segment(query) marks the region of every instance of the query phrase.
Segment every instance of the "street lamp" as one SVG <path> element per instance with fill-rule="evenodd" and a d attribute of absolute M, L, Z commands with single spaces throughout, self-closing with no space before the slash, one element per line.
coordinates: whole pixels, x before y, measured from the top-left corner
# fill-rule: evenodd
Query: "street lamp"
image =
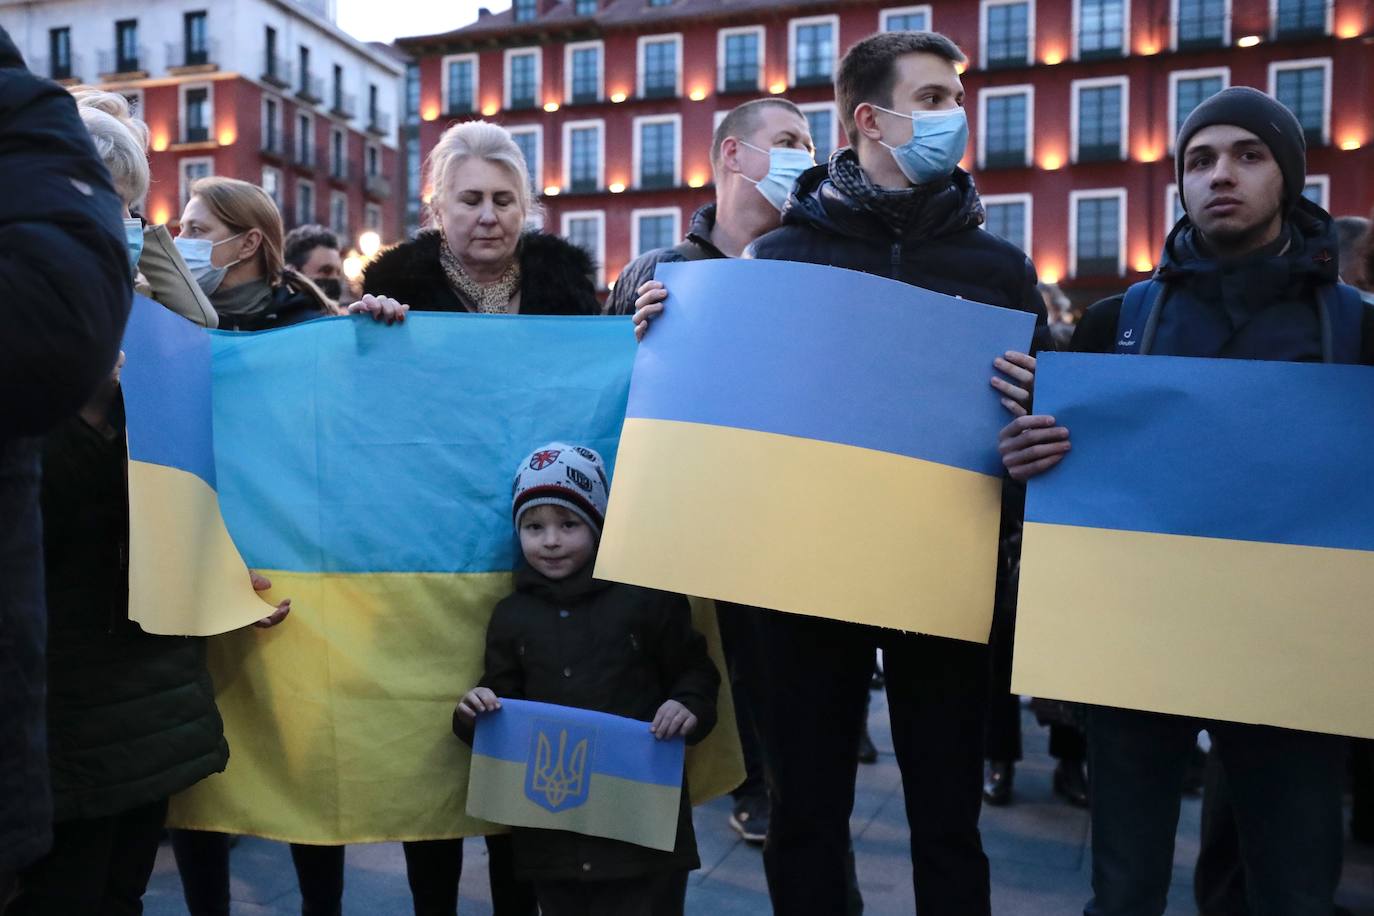
<path fill-rule="evenodd" d="M 358 237 L 358 248 L 364 258 L 370 259 L 380 250 L 381 244 L 381 239 L 378 233 L 372 230 L 366 230 Z"/>

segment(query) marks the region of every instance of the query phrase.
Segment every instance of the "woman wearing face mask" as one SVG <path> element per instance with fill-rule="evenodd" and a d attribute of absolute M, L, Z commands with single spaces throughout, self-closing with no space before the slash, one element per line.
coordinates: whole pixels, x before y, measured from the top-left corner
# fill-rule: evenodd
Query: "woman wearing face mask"
<path fill-rule="evenodd" d="M 283 224 L 275 202 L 259 187 L 236 179 L 211 177 L 196 181 L 181 219 L 176 246 L 217 313 L 221 330 L 257 331 L 285 326 L 340 312 L 315 284 L 283 262 Z"/>

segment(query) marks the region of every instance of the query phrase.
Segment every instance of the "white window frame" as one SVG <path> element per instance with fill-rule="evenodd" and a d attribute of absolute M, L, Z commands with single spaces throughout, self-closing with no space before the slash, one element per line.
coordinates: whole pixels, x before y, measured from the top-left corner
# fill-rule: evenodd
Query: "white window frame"
<path fill-rule="evenodd" d="M 1178 109 L 1177 104 L 1178 83 L 1185 80 L 1221 77 L 1223 91 L 1231 85 L 1231 74 L 1229 66 L 1170 71 L 1168 79 L 1168 122 L 1167 127 L 1168 137 L 1167 148 L 1170 153 L 1174 153 L 1177 139 L 1176 130 Z"/>
<path fill-rule="evenodd" d="M 346 191 L 332 190 L 330 194 L 328 228 L 340 237 L 341 242 L 347 245 L 348 241 L 347 237 L 349 228 L 348 195 Z M 335 206 L 338 201 L 343 201 L 343 230 L 338 229 L 334 224 L 334 215 Z"/>
<path fill-rule="evenodd" d="M 803 113 L 819 111 L 828 111 L 831 115 L 832 135 L 830 139 L 831 150 L 837 150 L 847 145 L 847 138 L 841 143 L 842 133 L 840 128 L 837 104 L 833 101 L 826 102 L 804 103 L 797 106 Z"/>
<path fill-rule="evenodd" d="M 267 188 L 267 176 L 270 174 L 275 175 L 278 194 L 284 198 L 285 192 L 285 183 L 284 174 L 282 170 L 274 166 L 264 165 L 262 171 L 262 184 L 260 185 L 266 192 Z M 272 198 L 279 211 L 285 207 L 285 200 L 272 196 L 269 192 L 268 196 Z"/>
<path fill-rule="evenodd" d="M 729 110 L 718 110 L 713 113 L 712 134 L 713 138 L 720 125 L 730 112 Z"/>
<path fill-rule="evenodd" d="M 581 50 L 596 49 L 598 53 L 596 103 L 604 102 L 605 98 L 605 68 L 606 62 L 604 40 L 595 40 L 570 43 L 565 46 L 564 55 L 564 104 L 573 104 L 573 85 L 574 81 L 573 62 L 574 51 Z M 679 83 L 682 78 L 679 73 Z"/>
<path fill-rule="evenodd" d="M 571 169 L 571 138 L 574 129 L 596 128 L 598 133 L 597 173 L 596 191 L 603 191 L 606 186 L 605 174 L 606 170 L 606 127 L 604 118 L 565 121 L 562 125 L 562 188 L 566 191 L 571 191 L 572 182 Z"/>
<path fill-rule="evenodd" d="M 281 155 L 285 154 L 286 139 L 284 129 L 284 102 L 281 97 L 270 93 L 264 93 L 260 106 L 260 117 L 262 128 L 260 146 L 266 151 L 265 142 L 268 134 L 267 125 L 269 121 L 267 103 L 270 99 L 275 105 L 276 110 L 275 123 L 275 131 L 278 145 L 272 152 Z"/>
<path fill-rule="evenodd" d="M 533 56 L 535 61 L 534 70 L 535 96 L 534 110 L 540 110 L 543 104 L 542 95 L 543 84 L 542 61 L 543 54 L 541 46 L 524 46 L 516 48 L 507 48 L 503 53 L 503 108 L 509 112 L 512 108 L 512 92 L 511 63 L 513 58 L 519 56 Z"/>
<path fill-rule="evenodd" d="M 1033 204 L 1033 195 L 1029 193 L 1009 193 L 1011 194 L 985 195 L 981 198 L 985 206 L 1004 204 L 1024 204 L 1024 219 L 1023 234 L 1025 245 L 1023 250 L 1029 259 L 1031 255 L 1033 240 L 1032 236 L 1033 220 L 1032 216 Z"/>
<path fill-rule="evenodd" d="M 187 94 L 191 91 L 201 89 L 206 90 L 206 108 L 207 140 L 198 142 L 218 142 L 215 117 L 214 83 L 210 82 L 194 82 L 178 85 L 178 142 L 182 144 L 192 142 L 187 139 L 188 120 L 187 115 Z"/>
<path fill-rule="evenodd" d="M 766 77 L 766 27 L 762 25 L 753 25 L 740 27 L 717 29 L 717 74 L 716 85 L 718 93 L 724 93 L 726 89 L 726 41 L 731 36 L 751 34 L 756 35 L 758 46 L 758 68 L 755 91 L 763 91 Z"/>
<path fill-rule="evenodd" d="M 473 77 L 472 84 L 473 96 L 472 112 L 477 113 L 481 111 L 480 90 L 480 59 L 477 53 L 445 55 L 441 60 L 441 93 L 440 116 L 445 118 L 449 111 L 448 107 L 450 83 L 450 64 L 456 62 L 471 62 Z"/>
<path fill-rule="evenodd" d="M 645 97 L 646 59 L 646 49 L 648 44 L 672 41 L 676 44 L 676 65 L 674 97 L 680 98 L 683 93 L 683 75 L 685 67 L 683 32 L 640 35 L 636 42 L 636 98 Z"/>
<path fill-rule="evenodd" d="M 1078 224 L 1078 205 L 1081 200 L 1116 198 L 1118 202 L 1118 248 L 1117 257 L 1118 263 L 1117 276 L 1125 276 L 1127 243 L 1126 234 L 1127 225 L 1126 212 L 1128 198 L 1127 191 L 1124 187 L 1071 190 L 1069 196 L 1069 276 L 1073 278 L 1078 276 L 1078 252 L 1077 248 Z"/>
<path fill-rule="evenodd" d="M 191 181 L 188 180 L 187 172 L 190 165 L 204 165 L 208 167 L 207 175 L 215 176 L 215 164 L 213 156 L 191 156 L 178 159 L 179 197 L 179 206 L 183 211 L 189 199 Z"/>
<path fill-rule="evenodd" d="M 1027 98 L 1025 149 L 1025 166 L 1030 167 L 1034 161 L 1034 136 L 1035 84 L 1026 83 L 1005 86 L 985 87 L 978 92 L 977 162 L 979 169 L 984 169 L 986 160 L 987 118 L 987 99 L 992 98 L 1025 94 Z"/>
<path fill-rule="evenodd" d="M 378 204 L 367 203 L 364 208 L 364 228 L 381 233 L 384 223 L 384 216 L 382 208 Z"/>
<path fill-rule="evenodd" d="M 838 14 L 831 14 L 789 19 L 788 26 L 787 60 L 788 64 L 787 87 L 796 89 L 796 63 L 797 33 L 801 27 L 809 25 L 831 24 L 833 37 L 830 70 L 832 81 L 838 70 L 839 50 L 841 37 L 840 28 L 840 18 Z"/>
<path fill-rule="evenodd" d="M 1163 238 L 1167 239 L 1177 222 L 1173 216 L 1175 202 L 1179 201 L 1180 207 L 1182 201 L 1180 189 L 1176 183 L 1169 183 L 1165 189 L 1164 214 L 1164 233 Z"/>
<path fill-rule="evenodd" d="M 1024 2 L 1027 4 L 1028 29 L 1027 66 L 1038 64 L 1036 37 L 1036 0 L 981 0 L 979 17 L 979 64 L 985 70 L 989 67 L 988 50 L 988 11 L 990 7 L 1014 5 Z"/>
<path fill-rule="evenodd" d="M 1174 51 L 1178 50 L 1178 32 L 1180 0 L 1170 0 L 1169 26 L 1170 30 L 1170 50 Z M 1232 21 L 1234 0 L 1223 0 L 1225 8 L 1223 28 L 1222 45 L 1217 50 L 1231 47 L 1232 37 Z"/>
<path fill-rule="evenodd" d="M 882 9 L 879 13 L 879 32 L 889 32 L 887 22 L 890 17 L 901 15 L 924 14 L 926 18 L 926 31 L 933 31 L 933 15 L 931 3 L 910 6 Z"/>
<path fill-rule="evenodd" d="M 640 208 L 631 210 L 631 260 L 638 256 L 640 248 L 640 219 L 644 217 L 673 216 L 673 230 L 671 234 L 672 239 L 677 240 L 681 234 L 681 207 L 657 207 L 655 208 Z"/>
<path fill-rule="evenodd" d="M 1270 40 L 1275 40 L 1278 36 L 1278 6 L 1279 0 L 1269 0 L 1269 28 L 1268 32 Z M 1325 4 L 1326 15 L 1325 32 L 1326 36 L 1332 35 L 1334 26 L 1334 14 L 1335 0 L 1326 0 Z"/>
<path fill-rule="evenodd" d="M 676 148 L 674 155 L 673 188 L 681 186 L 682 182 L 683 151 L 682 116 L 679 112 L 667 114 L 637 116 L 633 119 L 632 132 L 633 153 L 632 158 L 632 187 L 637 189 L 641 187 L 642 144 L 641 129 L 644 125 L 664 123 L 673 123 L 675 127 Z"/>
<path fill-rule="evenodd" d="M 1081 59 L 1080 48 L 1080 25 L 1082 0 L 1072 0 L 1071 31 L 1071 44 L 1072 60 L 1077 61 Z M 1121 46 L 1122 50 L 1121 57 L 1126 58 L 1132 56 L 1131 33 L 1131 0 L 1123 0 L 1123 22 Z"/>
<path fill-rule="evenodd" d="M 1120 148 L 1119 161 L 1129 160 L 1129 109 L 1130 81 L 1128 76 L 1115 76 L 1072 80 L 1070 90 L 1071 109 L 1070 126 L 1071 133 L 1070 162 L 1077 165 L 1079 155 L 1080 113 L 1079 90 L 1114 86 L 1120 88 L 1122 97 L 1119 128 Z"/>
<path fill-rule="evenodd" d="M 299 178 L 296 183 L 293 212 L 295 225 L 318 224 L 318 207 L 319 200 L 316 187 L 312 179 Z M 313 205 L 312 211 L 307 217 L 302 213 L 301 200 L 301 194 L 302 188 L 309 188 Z"/>
<path fill-rule="evenodd" d="M 1268 94 L 1276 99 L 1277 74 L 1284 71 L 1320 68 L 1324 71 L 1322 145 L 1331 145 L 1331 135 L 1333 79 L 1332 57 L 1327 57 L 1274 61 L 1268 65 Z"/>
<path fill-rule="evenodd" d="M 311 158 L 313 161 L 308 164 L 310 168 L 317 169 L 319 165 L 319 158 L 316 143 L 316 128 L 314 114 L 303 107 L 298 106 L 295 113 L 293 126 L 294 130 L 290 162 L 300 164 L 301 138 L 301 125 L 303 120 L 308 120 L 309 126 L 306 132 L 309 137 Z"/>
<path fill-rule="evenodd" d="M 1327 174 L 1310 174 L 1306 176 L 1304 190 L 1306 185 L 1317 185 L 1321 187 L 1321 200 L 1319 204 L 1323 210 L 1329 211 L 1330 195 L 1330 176 Z"/>
<path fill-rule="evenodd" d="M 330 129 L 329 160 L 329 172 L 332 177 L 348 178 L 349 160 L 349 138 L 347 129 L 337 125 L 331 124 Z M 334 139 L 336 135 L 343 137 L 341 147 L 342 157 L 339 163 L 340 168 L 337 176 L 334 167 Z"/>
<path fill-rule="evenodd" d="M 544 177 L 544 149 L 543 126 L 538 124 L 530 125 L 526 124 L 507 127 L 508 132 L 513 135 L 518 134 L 533 134 L 535 138 L 535 162 L 526 164 L 536 170 L 538 174 L 531 174 L 531 180 L 537 193 L 541 193 L 545 186 Z"/>
<path fill-rule="evenodd" d="M 134 117 L 142 120 L 146 120 L 146 96 L 143 88 L 129 88 L 117 90 L 117 94 L 128 99 L 132 97 L 138 100 L 130 103 Z"/>
<path fill-rule="evenodd" d="M 564 239 L 568 239 L 569 225 L 573 219 L 594 219 L 597 224 L 597 251 L 592 252 L 596 269 L 596 284 L 598 289 L 604 289 L 606 285 L 605 277 L 606 245 L 606 215 L 604 210 L 578 210 L 561 213 L 560 233 Z"/>

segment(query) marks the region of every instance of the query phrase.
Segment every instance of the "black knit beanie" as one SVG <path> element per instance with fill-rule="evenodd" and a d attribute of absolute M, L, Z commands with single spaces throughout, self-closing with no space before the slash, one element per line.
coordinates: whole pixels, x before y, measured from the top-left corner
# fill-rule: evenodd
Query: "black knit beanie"
<path fill-rule="evenodd" d="M 1306 146 L 1303 128 L 1293 113 L 1276 99 L 1253 88 L 1240 86 L 1226 89 L 1203 101 L 1185 120 L 1180 129 L 1175 147 L 1176 174 L 1180 195 L 1186 210 L 1186 199 L 1182 196 L 1185 153 L 1191 137 L 1205 127 L 1221 124 L 1236 126 L 1251 132 L 1267 145 L 1275 159 L 1283 177 L 1285 189 L 1285 208 L 1291 208 L 1301 197 L 1306 181 Z"/>

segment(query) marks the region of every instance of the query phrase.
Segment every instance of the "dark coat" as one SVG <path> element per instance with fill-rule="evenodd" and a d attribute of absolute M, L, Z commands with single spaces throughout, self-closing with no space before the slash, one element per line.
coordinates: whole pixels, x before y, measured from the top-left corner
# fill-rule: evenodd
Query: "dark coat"
<path fill-rule="evenodd" d="M 710 241 L 716 219 L 716 203 L 702 205 L 692 216 L 688 233 L 682 243 L 676 246 L 649 251 L 632 260 L 623 268 L 607 301 L 606 312 L 612 315 L 631 315 L 635 312 L 634 304 L 638 297 L 637 290 L 645 281 L 653 279 L 657 264 L 710 259 L 719 259 L 727 257 Z"/>
<path fill-rule="evenodd" d="M 707 653 L 705 638 L 692 629 L 689 602 L 680 595 L 592 579 L 591 564 L 569 579 L 555 582 L 526 568 L 516 575 L 516 592 L 497 604 L 487 631 L 484 674 L 480 683 L 501 697 L 538 701 L 598 711 L 650 722 L 664 700 L 677 699 L 699 720 L 687 743 L 702 741 L 714 727 L 720 675 Z M 531 880 L 611 880 L 667 870 L 687 870 L 699 867 L 687 788 L 684 783 L 675 849 L 669 853 L 624 842 L 554 830 L 516 828 L 513 833 L 517 876 Z M 472 731 L 454 714 L 454 732 L 470 743 Z"/>
<path fill-rule="evenodd" d="M 584 250 L 556 236 L 535 232 L 526 232 L 518 243 L 517 256 L 521 270 L 520 297 L 520 314 L 595 315 L 601 311 L 592 280 L 595 270 L 591 259 Z M 469 311 L 449 285 L 439 260 L 441 240 L 438 230 L 426 230 L 410 241 L 401 243 L 381 252 L 365 271 L 363 281 L 364 293 L 392 297 L 418 311 Z"/>
<path fill-rule="evenodd" d="M 107 437 L 76 416 L 52 431 L 44 448 L 42 494 L 48 623 L 48 728 L 55 821 L 107 816 L 165 798 L 224 768 L 229 754 L 207 664 L 204 638 L 150 635 L 128 619 L 128 508 L 126 474 L 127 448 L 120 417 L 116 416 L 117 435 Z"/>
<path fill-rule="evenodd" d="M 294 291 L 282 284 L 271 288 L 269 297 L 260 309 L 245 315 L 231 315 L 219 314 L 219 329 L 250 332 L 268 330 L 284 327 L 327 316 L 315 299 L 307 294 Z M 215 305 L 215 297 L 211 296 L 211 304 Z"/>
<path fill-rule="evenodd" d="M 51 813 L 44 721 L 44 655 L 45 633 L 38 496 L 40 445 L 33 438 L 74 413 L 112 369 L 131 300 L 131 277 L 118 197 L 77 113 L 74 99 L 58 85 L 29 74 L 7 32 L 0 27 L 0 877 L 42 856 L 51 842 Z"/>

